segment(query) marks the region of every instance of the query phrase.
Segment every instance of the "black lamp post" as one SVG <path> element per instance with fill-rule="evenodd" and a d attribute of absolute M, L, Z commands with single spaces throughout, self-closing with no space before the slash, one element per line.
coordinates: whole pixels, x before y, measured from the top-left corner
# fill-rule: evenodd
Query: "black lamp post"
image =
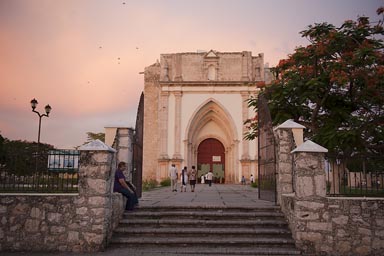
<path fill-rule="evenodd" d="M 41 120 L 43 116 L 49 117 L 49 113 L 50 113 L 52 108 L 48 105 L 45 106 L 45 110 L 46 114 L 41 114 L 37 111 L 35 109 L 38 103 L 38 101 L 34 98 L 31 102 L 32 112 L 35 112 L 39 117 L 39 121 L 38 138 L 38 144 L 40 144 L 40 136 L 41 124 Z"/>

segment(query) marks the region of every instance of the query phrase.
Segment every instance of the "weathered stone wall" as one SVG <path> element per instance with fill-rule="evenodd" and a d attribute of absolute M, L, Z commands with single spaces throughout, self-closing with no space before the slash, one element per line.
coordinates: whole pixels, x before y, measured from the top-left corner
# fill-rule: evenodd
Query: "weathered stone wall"
<path fill-rule="evenodd" d="M 160 74 L 160 64 L 156 63 L 151 66 L 146 68 L 144 76 L 145 81 L 144 88 L 144 116 L 143 139 L 143 164 L 142 168 L 143 176 L 143 180 L 147 180 L 156 179 L 157 175 L 157 167 L 160 149 L 159 142 L 160 137 L 159 130 L 159 124 L 162 120 L 159 118 L 158 114 L 160 91 L 160 87 L 158 83 Z"/>
<path fill-rule="evenodd" d="M 384 198 L 334 198 L 326 196 L 324 158 L 324 154 L 317 152 L 305 152 L 301 151 L 290 153 L 293 157 L 291 165 L 286 151 L 294 147 L 291 133 L 286 129 L 277 129 L 276 134 L 279 140 L 277 152 L 282 153 L 277 155 L 278 176 L 283 176 L 288 173 L 292 173 L 292 192 L 289 193 L 290 189 L 284 188 L 278 189 L 281 207 L 287 218 L 296 244 L 305 254 L 316 255 L 384 255 Z M 286 182 L 282 177 L 277 178 L 278 185 L 285 186 L 289 185 L 289 178 Z"/>
<path fill-rule="evenodd" d="M 254 57 L 250 51 L 234 52 L 219 52 L 211 50 L 212 51 L 199 53 L 189 52 L 173 54 L 161 54 L 161 63 L 163 66 L 160 77 L 162 81 L 206 81 L 210 80 L 223 81 L 264 81 L 264 54 L 261 53 Z M 215 71 L 215 78 L 210 78 L 209 73 L 210 67 L 213 67 Z"/>
<path fill-rule="evenodd" d="M 80 158 L 79 181 L 79 194 L 21 194 L 17 195 L 5 194 L 0 194 L 0 251 L 72 251 L 76 252 L 97 251 L 101 250 L 105 247 L 120 219 L 124 210 L 124 200 L 120 193 L 111 193 L 111 187 L 113 180 L 115 161 L 115 154 L 105 151 L 83 151 Z"/>
<path fill-rule="evenodd" d="M 323 198 L 323 200 L 301 200 L 296 198 L 292 195 L 283 195 L 281 206 L 288 219 L 295 240 L 298 247 L 308 253 L 313 253 L 317 255 L 384 255 L 384 199 L 364 198 Z"/>

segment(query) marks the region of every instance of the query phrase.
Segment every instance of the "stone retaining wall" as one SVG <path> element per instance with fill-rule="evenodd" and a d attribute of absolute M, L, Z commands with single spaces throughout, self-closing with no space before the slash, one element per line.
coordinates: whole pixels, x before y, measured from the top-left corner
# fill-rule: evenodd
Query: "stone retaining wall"
<path fill-rule="evenodd" d="M 79 194 L 0 194 L 0 251 L 65 251 L 84 252 L 99 251 L 105 248 L 108 242 L 124 211 L 124 200 L 121 194 L 111 192 L 115 168 L 115 156 L 114 151 L 82 151 L 80 157 L 79 180 Z"/>
<path fill-rule="evenodd" d="M 323 200 L 314 201 L 314 200 L 305 201 L 295 198 L 294 194 L 282 195 L 282 200 L 281 207 L 287 218 L 291 228 L 297 246 L 305 252 L 317 255 L 384 255 L 384 199 L 364 198 L 323 198 Z"/>
<path fill-rule="evenodd" d="M 277 139 L 277 171 L 278 201 L 288 221 L 297 246 L 305 255 L 333 255 L 337 256 L 358 255 L 384 255 L 384 198 L 365 198 L 327 197 L 325 182 L 324 155 L 325 149 L 310 141 L 299 145 L 295 143 L 291 129 L 278 127 L 274 132 Z M 283 178 L 291 175 L 292 179 Z"/>

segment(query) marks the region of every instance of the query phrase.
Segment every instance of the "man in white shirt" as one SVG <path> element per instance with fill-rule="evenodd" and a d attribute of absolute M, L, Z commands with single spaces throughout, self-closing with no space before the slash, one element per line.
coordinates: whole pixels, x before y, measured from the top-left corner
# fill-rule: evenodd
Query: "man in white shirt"
<path fill-rule="evenodd" d="M 175 164 L 172 164 L 169 171 L 169 176 L 170 176 L 172 192 L 177 192 L 177 184 L 178 174 L 177 170 L 175 166 Z"/>
<path fill-rule="evenodd" d="M 206 180 L 210 187 L 212 185 L 213 173 L 211 170 L 206 174 Z"/>
<path fill-rule="evenodd" d="M 251 184 L 255 183 L 254 182 L 254 178 L 253 174 L 251 174 L 250 179 Z"/>

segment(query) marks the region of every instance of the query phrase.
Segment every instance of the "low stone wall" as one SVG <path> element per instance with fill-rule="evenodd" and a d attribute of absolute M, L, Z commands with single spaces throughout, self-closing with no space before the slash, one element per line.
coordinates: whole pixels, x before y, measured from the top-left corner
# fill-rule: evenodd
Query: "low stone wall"
<path fill-rule="evenodd" d="M 76 194 L 70 195 L 48 195 L 44 194 L 26 195 L 6 195 L 0 195 L 0 220 L 1 224 L 0 231 L 0 251 L 97 251 L 103 249 L 111 235 L 112 228 L 106 229 L 109 221 L 111 227 L 115 227 L 120 219 L 123 207 L 123 200 L 121 194 L 113 194 L 112 207 L 110 210 L 113 212 L 111 220 L 106 220 L 104 206 L 97 203 L 97 200 L 90 198 L 89 200 Z"/>
<path fill-rule="evenodd" d="M 315 200 L 305 201 L 299 200 L 292 194 L 282 195 L 281 207 L 283 211 L 288 219 L 295 240 L 298 247 L 307 253 L 312 253 L 316 255 L 384 255 L 384 198 L 323 198 L 323 200 Z"/>
<path fill-rule="evenodd" d="M 79 172 L 79 194 L 0 194 L 0 251 L 57 251 L 90 252 L 103 250 L 112 236 L 113 229 L 117 226 L 124 211 L 124 200 L 121 194 L 111 192 L 116 163 L 114 151 L 104 150 L 104 143 L 101 150 L 96 148 L 97 151 L 88 150 L 81 152 Z"/>
<path fill-rule="evenodd" d="M 277 168 L 278 176 L 277 181 L 278 191 L 278 201 L 287 219 L 297 246 L 305 255 L 354 256 L 367 255 L 372 256 L 384 255 L 384 198 L 374 198 L 326 197 L 326 181 L 324 163 L 324 154 L 327 150 L 310 141 L 300 144 L 296 143 L 292 129 L 298 129 L 293 123 L 289 121 L 289 127 L 282 125 L 275 130 L 277 141 Z"/>

